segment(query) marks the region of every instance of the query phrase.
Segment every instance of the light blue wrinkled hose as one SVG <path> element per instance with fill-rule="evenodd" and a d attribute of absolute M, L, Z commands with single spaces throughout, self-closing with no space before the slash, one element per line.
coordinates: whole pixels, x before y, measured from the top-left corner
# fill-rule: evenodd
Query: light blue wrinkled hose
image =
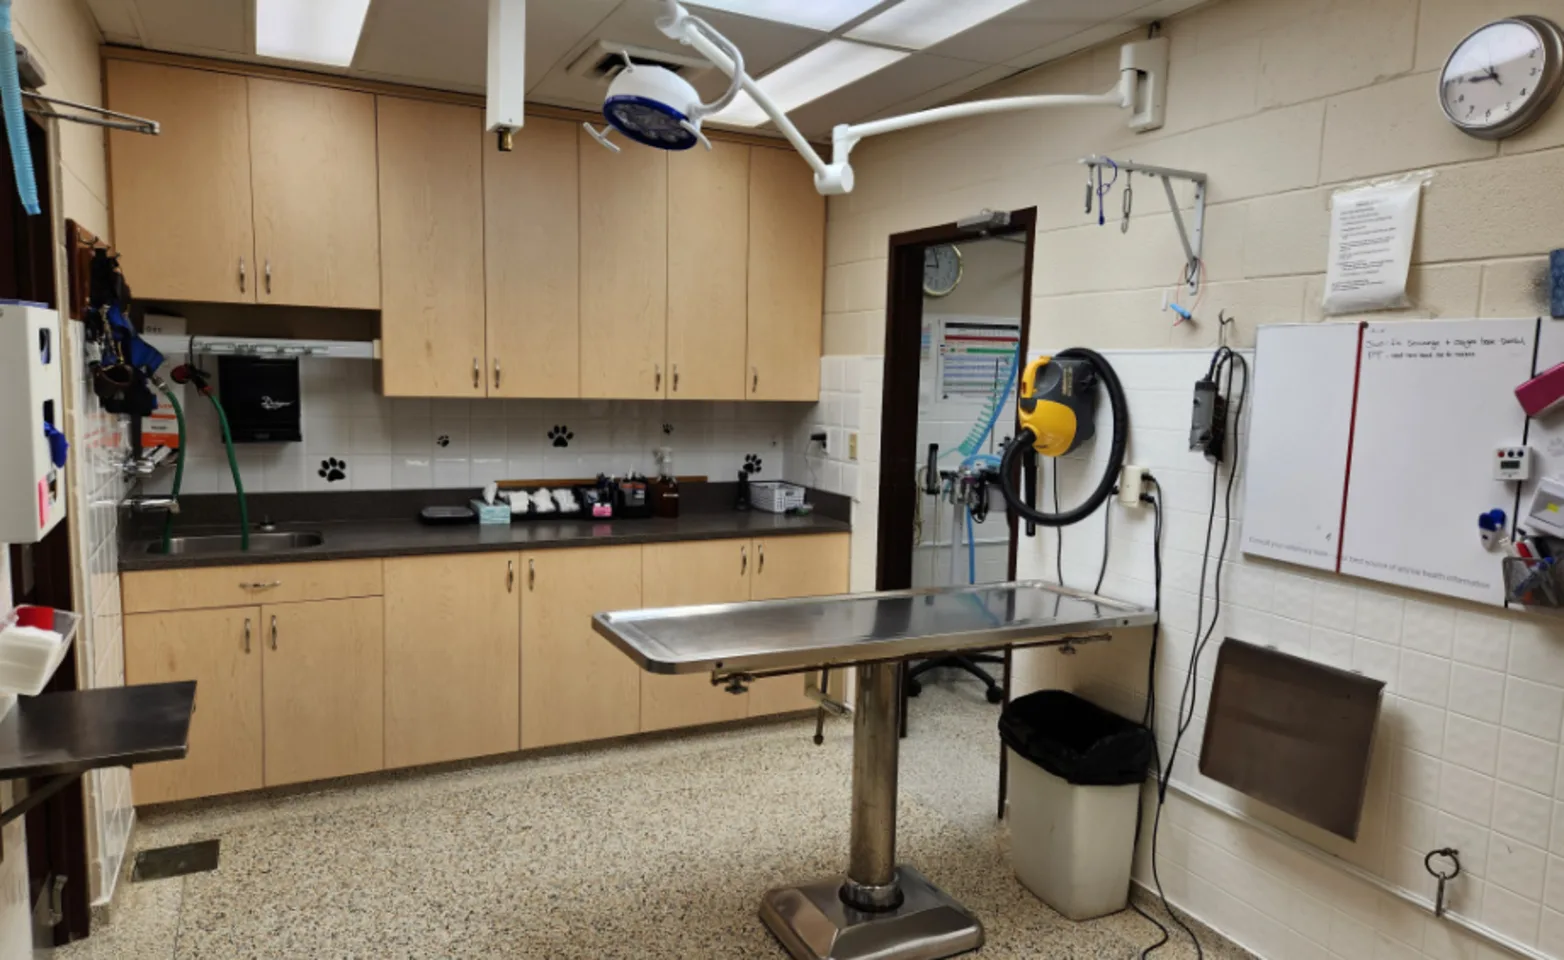
<path fill-rule="evenodd" d="M 12 0 L 0 0 L 0 106 L 3 110 L 6 131 L 19 198 L 26 212 L 31 215 L 39 215 L 41 211 L 21 97 L 16 48 L 12 22 Z"/>

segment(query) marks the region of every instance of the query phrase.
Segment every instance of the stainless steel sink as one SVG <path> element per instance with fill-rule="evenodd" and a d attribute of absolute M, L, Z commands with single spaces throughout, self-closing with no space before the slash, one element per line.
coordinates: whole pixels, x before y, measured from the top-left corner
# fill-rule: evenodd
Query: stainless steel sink
<path fill-rule="evenodd" d="M 249 553 L 268 553 L 317 547 L 324 542 L 323 534 L 317 532 L 260 532 L 249 535 Z M 237 553 L 241 551 L 241 537 L 236 534 L 176 537 L 171 538 L 168 554 L 198 554 Z M 148 544 L 147 553 L 163 554 L 161 541 Z"/>

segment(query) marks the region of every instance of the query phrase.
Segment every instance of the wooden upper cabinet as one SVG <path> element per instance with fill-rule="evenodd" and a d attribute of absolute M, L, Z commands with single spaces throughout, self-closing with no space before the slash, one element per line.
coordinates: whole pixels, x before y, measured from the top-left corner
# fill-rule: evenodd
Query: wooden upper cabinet
<path fill-rule="evenodd" d="M 383 393 L 395 396 L 484 396 L 486 356 L 482 150 L 485 141 L 479 109 L 381 96 L 377 98 L 380 223 Z"/>
<path fill-rule="evenodd" d="M 248 82 L 250 137 L 258 301 L 262 303 L 369 309 L 380 308 L 380 242 L 378 216 L 375 103 L 372 95 L 307 84 L 252 78 Z"/>
<path fill-rule="evenodd" d="M 139 299 L 252 303 L 256 300 L 257 280 L 253 231 L 247 81 L 243 76 L 110 59 L 106 64 L 107 103 L 111 109 L 154 119 L 162 126 L 156 137 L 121 131 L 110 131 L 110 170 L 114 239 L 127 277 Z"/>
<path fill-rule="evenodd" d="M 712 150 L 691 150 L 669 155 L 668 291 L 667 358 L 669 366 L 668 398 L 736 401 L 744 398 L 747 330 L 748 204 L 751 147 L 721 142 Z"/>
<path fill-rule="evenodd" d="M 653 608 L 748 601 L 750 597 L 751 543 L 747 540 L 716 540 L 690 543 L 649 544 L 642 547 L 643 606 Z M 741 719 L 749 715 L 748 693 L 733 695 L 723 687 L 712 685 L 709 672 L 675 675 L 644 673 L 641 678 L 641 725 L 642 732 Z"/>
<path fill-rule="evenodd" d="M 757 400 L 818 400 L 819 394 L 823 299 L 825 202 L 815 189 L 812 170 L 792 151 L 754 147 L 750 163 L 748 273 L 748 374 L 746 398 Z"/>
<path fill-rule="evenodd" d="M 616 155 L 602 147 L 584 130 L 578 130 L 580 166 L 580 287 L 582 371 L 581 396 L 589 398 L 645 399 L 665 397 L 667 389 L 666 338 L 668 271 L 668 155 L 665 151 L 632 147 Z"/>
<path fill-rule="evenodd" d="M 514 151 L 507 153 L 492 149 L 483 150 L 484 222 L 487 304 L 488 396 L 495 397 L 573 398 L 581 395 L 579 281 L 578 124 L 532 117 L 516 137 Z"/>

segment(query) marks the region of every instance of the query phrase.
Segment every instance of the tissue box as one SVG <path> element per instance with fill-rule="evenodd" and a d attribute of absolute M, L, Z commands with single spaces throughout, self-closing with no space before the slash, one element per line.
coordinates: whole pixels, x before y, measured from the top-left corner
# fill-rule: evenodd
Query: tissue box
<path fill-rule="evenodd" d="M 478 499 L 471 499 L 470 504 L 472 509 L 476 514 L 480 525 L 503 524 L 508 525 L 511 521 L 511 510 L 508 504 L 499 502 L 490 504 Z"/>

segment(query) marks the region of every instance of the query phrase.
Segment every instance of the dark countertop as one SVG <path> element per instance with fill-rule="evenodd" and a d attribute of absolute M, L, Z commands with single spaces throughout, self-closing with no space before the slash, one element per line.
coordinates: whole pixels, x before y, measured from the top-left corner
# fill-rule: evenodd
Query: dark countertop
<path fill-rule="evenodd" d="M 189 726 L 194 707 L 195 681 L 179 682 L 53 693 L 21 698 L 0 724 L 0 780 L 28 777 L 78 775 L 95 768 L 180 759 L 186 756 Z"/>
<path fill-rule="evenodd" d="M 399 556 L 711 540 L 760 536 L 767 537 L 848 532 L 850 524 L 821 515 L 795 516 L 726 510 L 693 512 L 676 519 L 634 519 L 554 521 L 527 520 L 505 525 L 426 525 L 415 519 L 372 519 L 277 524 L 278 531 L 319 531 L 325 542 L 315 547 L 257 553 L 238 552 L 167 556 L 148 552 L 156 539 L 131 540 L 121 548 L 120 570 L 130 571 Z M 175 535 L 236 532 L 233 525 L 205 528 L 180 525 L 176 519 Z"/>

